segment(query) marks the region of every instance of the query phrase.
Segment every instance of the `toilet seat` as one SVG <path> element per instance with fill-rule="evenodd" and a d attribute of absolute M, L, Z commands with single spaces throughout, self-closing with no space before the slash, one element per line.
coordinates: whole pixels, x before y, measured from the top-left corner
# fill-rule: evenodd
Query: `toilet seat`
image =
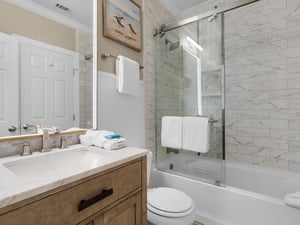
<path fill-rule="evenodd" d="M 148 210 L 155 214 L 165 217 L 175 218 L 188 216 L 189 215 L 194 211 L 194 204 L 192 200 L 189 196 L 182 192 L 178 190 L 172 188 L 168 188 L 162 187 L 161 188 L 157 188 L 148 190 L 148 199 L 147 206 Z"/>

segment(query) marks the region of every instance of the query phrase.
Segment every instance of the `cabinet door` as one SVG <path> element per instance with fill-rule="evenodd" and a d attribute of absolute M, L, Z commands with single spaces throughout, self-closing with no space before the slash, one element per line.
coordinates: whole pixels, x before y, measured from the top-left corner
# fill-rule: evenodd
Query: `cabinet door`
<path fill-rule="evenodd" d="M 82 223 L 79 225 L 103 225 L 103 215 L 99 216 L 98 216 L 94 218 L 93 218 L 87 222 Z"/>
<path fill-rule="evenodd" d="M 137 194 L 129 198 L 112 209 L 104 214 L 103 217 L 103 225 L 121 225 L 119 224 L 126 225 L 140 225 L 142 224 L 141 213 L 141 204 L 140 197 L 141 197 L 140 193 Z"/>

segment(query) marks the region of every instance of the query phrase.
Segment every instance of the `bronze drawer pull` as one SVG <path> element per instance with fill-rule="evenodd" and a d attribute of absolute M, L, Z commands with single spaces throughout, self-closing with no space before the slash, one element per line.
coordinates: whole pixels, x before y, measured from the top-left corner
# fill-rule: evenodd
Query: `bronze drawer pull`
<path fill-rule="evenodd" d="M 105 189 L 99 194 L 87 200 L 81 200 L 78 205 L 78 212 L 79 212 L 92 205 L 99 201 L 100 201 L 113 194 L 113 188 L 109 188 L 111 189 Z"/>

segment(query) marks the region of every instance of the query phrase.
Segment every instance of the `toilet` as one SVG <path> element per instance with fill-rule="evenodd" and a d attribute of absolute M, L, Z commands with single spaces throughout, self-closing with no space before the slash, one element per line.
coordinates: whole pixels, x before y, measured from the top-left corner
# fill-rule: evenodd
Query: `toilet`
<path fill-rule="evenodd" d="M 193 201 L 188 195 L 183 192 L 173 188 L 163 187 L 157 187 L 159 188 L 148 189 L 147 194 L 147 211 L 148 225 L 193 225 L 195 218 L 195 206 Z M 149 151 L 147 155 L 147 185 L 149 182 L 151 171 L 152 157 L 153 153 Z"/>

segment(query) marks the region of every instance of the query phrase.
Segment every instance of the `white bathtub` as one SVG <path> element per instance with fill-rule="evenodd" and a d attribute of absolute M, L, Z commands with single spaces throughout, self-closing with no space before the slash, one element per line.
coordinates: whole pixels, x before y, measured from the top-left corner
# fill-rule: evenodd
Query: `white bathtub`
<path fill-rule="evenodd" d="M 207 225 L 300 225 L 300 209 L 293 208 L 285 205 L 283 199 L 286 194 L 295 192 L 300 190 L 300 175 L 297 173 L 286 172 L 279 170 L 245 165 L 233 162 L 226 162 L 224 165 L 221 161 L 213 160 L 213 161 L 205 159 L 189 154 L 181 153 L 159 163 L 159 167 L 166 170 L 172 162 L 176 174 L 155 169 L 153 170 L 153 182 L 154 186 L 162 186 L 173 187 L 183 191 L 193 198 L 197 207 L 197 219 Z M 225 177 L 226 182 L 225 187 L 209 184 L 198 179 L 192 179 L 177 174 L 180 170 L 192 177 L 209 179 L 210 172 L 212 178 L 221 180 Z"/>

